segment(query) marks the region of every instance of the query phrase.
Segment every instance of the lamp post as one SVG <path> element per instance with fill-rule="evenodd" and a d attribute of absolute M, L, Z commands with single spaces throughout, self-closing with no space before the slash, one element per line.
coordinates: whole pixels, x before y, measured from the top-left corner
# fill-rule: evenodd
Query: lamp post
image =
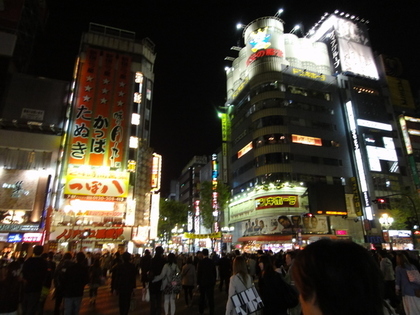
<path fill-rule="evenodd" d="M 415 218 L 417 222 L 417 225 L 412 227 L 411 229 L 412 235 L 413 249 L 417 248 L 416 247 L 415 237 L 414 230 L 418 228 L 419 220 L 419 218 L 416 206 L 414 201 L 411 196 L 407 195 L 409 194 L 399 193 L 395 193 L 397 194 L 391 194 L 389 195 L 376 197 L 376 199 L 372 201 L 375 203 L 378 203 L 378 200 L 389 197 L 396 196 L 403 196 L 409 199 L 413 208 L 413 210 L 415 214 Z"/>
<path fill-rule="evenodd" d="M 392 251 L 392 240 L 390 240 L 389 233 L 389 229 L 392 225 L 394 221 L 395 220 L 386 213 L 383 213 L 379 219 L 379 221 L 383 229 L 383 233 L 384 237 L 386 233 L 387 237 L 387 240 L 390 244 L 390 248 Z M 384 238 L 385 240 L 385 237 Z"/>

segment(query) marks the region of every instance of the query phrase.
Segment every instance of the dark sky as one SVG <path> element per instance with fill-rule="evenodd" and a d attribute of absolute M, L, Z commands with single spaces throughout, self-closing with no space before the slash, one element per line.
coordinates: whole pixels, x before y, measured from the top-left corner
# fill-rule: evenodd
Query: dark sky
<path fill-rule="evenodd" d="M 76 56 L 78 52 L 81 33 L 88 30 L 89 21 L 135 32 L 137 40 L 149 37 L 156 45 L 155 76 L 151 144 L 155 151 L 163 156 L 163 196 L 169 192 L 169 180 L 178 178 L 182 169 L 194 155 L 210 155 L 219 147 L 221 134 L 216 109 L 225 103 L 225 76 L 224 67 L 231 64 L 223 59 L 227 56 L 236 57 L 235 52 L 230 50 L 241 38 L 241 32 L 236 30 L 237 22 L 247 24 L 258 17 L 274 15 L 280 7 L 285 10 L 281 17 L 285 22 L 285 32 L 289 32 L 297 23 L 301 23 L 307 32 L 325 12 L 332 13 L 336 9 L 354 14 L 369 20 L 370 37 L 374 51 L 401 58 L 404 70 L 402 77 L 413 80 L 412 85 L 419 89 L 420 83 L 417 74 L 420 70 L 419 54 L 420 40 L 420 5 L 417 0 L 394 1 L 390 0 L 316 1 L 311 0 L 291 1 L 257 0 L 253 1 L 243 0 L 236 1 L 224 0 L 217 1 L 191 0 L 180 1 L 168 0 L 113 0 L 51 0 L 49 18 L 45 32 L 34 54 L 36 62 L 33 72 L 41 76 L 70 81 Z"/>

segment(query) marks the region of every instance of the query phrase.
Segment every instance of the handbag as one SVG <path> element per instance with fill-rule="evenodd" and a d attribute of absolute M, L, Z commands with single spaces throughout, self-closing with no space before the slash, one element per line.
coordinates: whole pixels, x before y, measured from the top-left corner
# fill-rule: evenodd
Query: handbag
<path fill-rule="evenodd" d="M 417 269 L 413 269 L 411 270 L 406 270 L 409 281 L 409 282 L 417 284 L 420 284 L 420 274 L 418 270 Z"/>
<path fill-rule="evenodd" d="M 252 286 L 242 291 L 231 296 L 231 299 L 235 310 L 238 315 L 246 315 L 254 313 L 262 309 L 264 305 L 260 296 L 253 283 Z M 242 280 L 240 276 L 238 277 L 244 285 L 246 287 L 245 283 Z"/>
<path fill-rule="evenodd" d="M 142 301 L 147 302 L 151 301 L 150 300 L 149 284 L 147 282 L 146 284 L 142 291 Z"/>

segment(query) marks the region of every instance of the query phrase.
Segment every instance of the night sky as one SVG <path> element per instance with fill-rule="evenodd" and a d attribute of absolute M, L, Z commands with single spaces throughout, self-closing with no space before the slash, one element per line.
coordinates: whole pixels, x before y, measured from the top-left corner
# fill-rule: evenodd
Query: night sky
<path fill-rule="evenodd" d="M 417 74 L 420 70 L 419 52 L 420 42 L 420 5 L 417 0 L 385 1 L 370 0 L 322 1 L 303 0 L 299 1 L 249 0 L 232 1 L 226 0 L 215 1 L 131 0 L 50 0 L 49 5 L 49 18 L 45 31 L 34 52 L 34 64 L 31 71 L 36 75 L 70 81 L 76 56 L 78 52 L 81 34 L 88 29 L 89 21 L 100 24 L 135 32 L 138 40 L 148 37 L 156 44 L 156 54 L 151 144 L 155 151 L 163 156 L 163 169 L 162 196 L 169 194 L 169 180 L 178 178 L 183 168 L 194 155 L 210 155 L 220 146 L 221 132 L 216 109 L 225 103 L 225 67 L 232 63 L 223 59 L 227 56 L 237 57 L 237 52 L 229 50 L 231 46 L 242 44 L 241 32 L 236 29 L 237 22 L 247 24 L 260 17 L 274 15 L 280 7 L 285 10 L 281 17 L 285 22 L 284 28 L 287 34 L 297 23 L 303 24 L 305 33 L 316 23 L 325 12 L 333 13 L 336 9 L 370 20 L 369 30 L 373 51 L 401 58 L 404 69 L 403 78 L 410 79 L 414 90 L 420 90 L 420 81 Z M 396 2 L 402 6 L 395 7 Z"/>

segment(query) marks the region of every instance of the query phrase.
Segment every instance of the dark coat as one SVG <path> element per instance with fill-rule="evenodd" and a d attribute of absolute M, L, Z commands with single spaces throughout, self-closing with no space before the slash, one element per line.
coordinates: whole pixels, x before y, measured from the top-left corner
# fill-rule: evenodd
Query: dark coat
<path fill-rule="evenodd" d="M 85 285 L 89 283 L 89 271 L 87 266 L 83 263 L 74 263 L 70 265 L 64 272 L 63 277 L 63 297 L 79 297 L 83 296 L 84 289 Z"/>
<path fill-rule="evenodd" d="M 217 273 L 216 272 L 216 267 L 214 261 L 210 259 L 207 256 L 198 263 L 197 276 L 197 283 L 198 285 L 203 287 L 210 286 L 214 286 L 216 282 Z"/>
<path fill-rule="evenodd" d="M 162 280 L 156 282 L 152 282 L 153 278 L 161 273 L 163 268 L 166 263 L 166 260 L 161 256 L 155 256 L 151 259 L 151 263 L 149 273 L 149 282 L 150 280 L 149 286 L 149 290 L 151 294 L 153 294 L 160 293 L 161 289 Z"/>
<path fill-rule="evenodd" d="M 274 315 L 287 315 L 287 308 L 282 300 L 286 295 L 285 290 L 286 290 L 285 286 L 286 284 L 281 275 L 274 271 L 269 274 L 265 274 L 260 278 L 259 283 L 259 291 L 261 298 L 264 304 L 263 314 Z"/>
<path fill-rule="evenodd" d="M 40 257 L 31 257 L 25 261 L 23 265 L 22 270 L 23 277 L 26 283 L 25 286 L 25 292 L 41 292 L 43 286 L 47 277 L 48 269 L 48 265 L 46 260 Z"/>
<path fill-rule="evenodd" d="M 136 286 L 137 269 L 133 263 L 128 262 L 124 262 L 117 267 L 115 271 L 116 273 L 116 290 L 119 292 L 131 292 Z"/>

